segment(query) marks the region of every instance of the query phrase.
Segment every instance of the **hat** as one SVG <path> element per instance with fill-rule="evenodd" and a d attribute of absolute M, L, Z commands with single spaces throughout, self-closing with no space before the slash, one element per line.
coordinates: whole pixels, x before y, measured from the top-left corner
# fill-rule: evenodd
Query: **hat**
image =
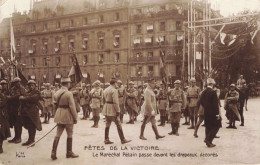
<path fill-rule="evenodd" d="M 48 86 L 52 85 L 49 83 L 44 84 L 47 86 Z"/>
<path fill-rule="evenodd" d="M 230 87 L 236 87 L 235 84 L 231 84 Z"/>
<path fill-rule="evenodd" d="M 131 81 L 130 80 L 129 85 L 134 85 L 134 83 L 135 82 Z"/>
<path fill-rule="evenodd" d="M 41 86 L 41 89 L 45 89 L 45 86 Z"/>
<path fill-rule="evenodd" d="M 28 83 L 29 84 L 35 84 L 37 83 L 33 80 L 29 80 Z"/>
<path fill-rule="evenodd" d="M 97 85 L 100 86 L 101 84 L 102 83 L 98 80 L 96 80 L 93 84 L 93 85 Z"/>
<path fill-rule="evenodd" d="M 22 81 L 21 80 L 19 77 L 15 77 L 12 81 L 13 83 L 18 82 Z"/>
<path fill-rule="evenodd" d="M 208 78 L 207 80 L 207 84 L 215 84 L 215 80 L 211 78 Z"/>
<path fill-rule="evenodd" d="M 191 82 L 196 82 L 196 79 L 195 78 L 191 78 L 190 81 Z"/>
<path fill-rule="evenodd" d="M 110 86 L 110 83 L 107 82 L 106 84 L 105 82 L 105 86 Z"/>
<path fill-rule="evenodd" d="M 121 83 L 122 85 L 122 81 L 120 80 L 118 80 L 117 83 Z"/>
<path fill-rule="evenodd" d="M 177 80 L 173 83 L 176 84 L 181 84 L 181 81 L 179 80 Z"/>
<path fill-rule="evenodd" d="M 1 84 L 8 84 L 6 80 L 2 80 L 0 83 Z"/>
<path fill-rule="evenodd" d="M 63 77 L 62 79 L 61 77 L 61 83 L 67 83 L 71 82 L 71 79 L 67 77 Z"/>

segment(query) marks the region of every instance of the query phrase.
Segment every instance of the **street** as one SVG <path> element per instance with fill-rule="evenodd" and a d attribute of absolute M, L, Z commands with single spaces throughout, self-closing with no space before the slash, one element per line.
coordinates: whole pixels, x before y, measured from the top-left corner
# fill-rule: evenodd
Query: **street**
<path fill-rule="evenodd" d="M 21 164 L 28 165 L 55 164 L 64 165 L 68 164 L 111 165 L 123 164 L 130 165 L 139 165 L 143 164 L 147 165 L 158 164 L 164 165 L 171 164 L 260 164 L 260 117 L 260 98 L 253 98 L 248 100 L 248 111 L 244 111 L 245 123 L 244 127 L 239 126 L 241 122 L 236 122 L 237 129 L 226 129 L 227 121 L 223 107 L 223 100 L 222 103 L 222 127 L 218 133 L 219 138 L 212 142 L 218 146 L 212 148 L 208 148 L 203 141 L 205 134 L 205 127 L 200 127 L 198 133 L 199 138 L 194 138 L 193 134 L 193 130 L 187 129 L 188 126 L 182 125 L 184 118 L 181 119 L 181 125 L 179 129 L 180 136 L 168 135 L 171 130 L 169 123 L 164 127 L 158 127 L 159 134 L 167 136 L 156 141 L 154 133 L 149 122 L 146 126 L 144 135 L 148 140 L 144 141 L 139 139 L 141 123 L 141 116 L 138 116 L 138 121 L 133 125 L 124 123 L 129 120 L 126 114 L 124 120 L 123 129 L 126 139 L 131 139 L 132 142 L 122 145 L 119 138 L 115 124 L 112 124 L 110 131 L 110 140 L 115 143 L 111 145 L 104 145 L 104 133 L 105 123 L 102 116 L 99 124 L 99 128 L 91 128 L 93 121 L 79 119 L 74 128 L 73 143 L 73 152 L 79 154 L 79 158 L 73 159 L 66 159 L 66 132 L 64 132 L 60 140 L 57 152 L 58 159 L 53 162 L 50 158 L 53 140 L 56 132 L 56 128 L 48 136 L 43 139 L 33 147 L 28 149 L 20 144 L 11 144 L 5 141 L 3 145 L 4 153 L 0 155 L 0 164 L 7 165 L 16 165 Z M 55 126 L 52 118 L 49 124 L 43 124 L 43 130 L 36 133 L 36 141 L 40 138 Z M 26 142 L 28 135 L 27 130 L 23 129 L 22 142 Z M 80 119 L 82 116 L 82 110 L 79 114 Z M 159 114 L 155 117 L 159 120 Z M 11 132 L 13 136 L 13 128 Z"/>

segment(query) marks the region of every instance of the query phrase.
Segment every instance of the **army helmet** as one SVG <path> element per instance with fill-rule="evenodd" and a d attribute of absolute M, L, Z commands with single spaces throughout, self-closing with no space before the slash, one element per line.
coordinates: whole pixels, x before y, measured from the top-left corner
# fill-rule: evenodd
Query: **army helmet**
<path fill-rule="evenodd" d="M 28 86 L 30 84 L 35 84 L 36 86 L 36 82 L 33 80 L 29 80 L 28 82 Z"/>
<path fill-rule="evenodd" d="M 179 80 L 177 80 L 173 83 L 176 84 L 181 84 L 181 81 Z"/>
<path fill-rule="evenodd" d="M 2 80 L 0 83 L 1 84 L 8 84 L 6 80 Z"/>

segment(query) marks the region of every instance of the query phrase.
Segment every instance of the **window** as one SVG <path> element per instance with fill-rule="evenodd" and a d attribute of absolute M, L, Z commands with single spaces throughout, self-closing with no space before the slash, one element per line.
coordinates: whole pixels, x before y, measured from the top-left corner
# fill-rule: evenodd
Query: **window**
<path fill-rule="evenodd" d="M 154 68 L 153 66 L 148 66 L 148 76 L 150 76 L 148 77 L 153 76 Z"/>
<path fill-rule="evenodd" d="M 72 65 L 74 61 L 74 57 L 72 56 L 70 56 L 69 59 L 69 65 Z"/>
<path fill-rule="evenodd" d="M 99 54 L 98 61 L 101 65 L 102 64 L 104 60 L 104 55 L 103 54 Z"/>
<path fill-rule="evenodd" d="M 54 49 L 57 54 L 61 49 L 61 43 L 60 39 L 56 39 L 56 47 Z"/>
<path fill-rule="evenodd" d="M 21 40 L 19 39 L 17 39 L 16 44 L 17 42 L 16 46 L 19 47 L 21 46 Z"/>
<path fill-rule="evenodd" d="M 31 63 L 32 67 L 35 67 L 35 63 L 36 63 L 34 58 L 32 58 Z"/>
<path fill-rule="evenodd" d="M 105 7 L 105 0 L 100 0 L 99 5 L 99 7 Z"/>
<path fill-rule="evenodd" d="M 72 18 L 70 21 L 70 27 L 73 27 L 74 25 L 74 20 Z"/>
<path fill-rule="evenodd" d="M 69 50 L 71 51 L 75 49 L 74 39 L 70 39 L 69 42 Z"/>
<path fill-rule="evenodd" d="M 119 53 L 115 53 L 115 63 L 118 63 L 120 58 L 120 57 Z"/>
<path fill-rule="evenodd" d="M 89 56 L 85 55 L 83 57 L 83 65 L 86 65 L 88 62 L 88 57 Z"/>
<path fill-rule="evenodd" d="M 34 25 L 32 25 L 32 29 L 31 30 L 32 32 L 36 32 L 36 26 Z"/>
<path fill-rule="evenodd" d="M 148 52 L 148 57 L 147 55 L 148 60 L 152 60 L 153 56 L 153 52 Z"/>
<path fill-rule="evenodd" d="M 104 37 L 99 37 L 98 44 L 98 49 L 103 49 L 104 47 Z"/>
<path fill-rule="evenodd" d="M 83 43 L 82 47 L 85 51 L 88 47 L 88 38 L 84 37 L 86 38 L 83 38 Z"/>
<path fill-rule="evenodd" d="M 160 22 L 160 29 L 161 31 L 165 31 L 165 22 Z"/>
<path fill-rule="evenodd" d="M 136 75 L 139 77 L 143 76 L 142 75 L 142 66 L 137 66 L 136 71 Z"/>
<path fill-rule="evenodd" d="M 104 17 L 105 16 L 101 15 L 99 17 L 99 23 L 104 23 Z"/>
<path fill-rule="evenodd" d="M 160 52 L 160 56 L 165 56 L 165 50 L 161 50 Z"/>
<path fill-rule="evenodd" d="M 47 31 L 48 30 L 48 26 L 46 22 L 43 26 L 43 31 Z"/>
<path fill-rule="evenodd" d="M 119 5 L 120 1 L 121 0 L 116 0 L 115 3 L 117 5 Z"/>
<path fill-rule="evenodd" d="M 56 57 L 56 66 L 59 66 L 60 62 L 60 57 Z"/>
<path fill-rule="evenodd" d="M 141 33 L 141 28 L 142 28 L 141 24 L 138 24 L 137 27 L 136 33 Z"/>
<path fill-rule="evenodd" d="M 120 17 L 119 13 L 117 13 L 119 12 L 115 13 L 115 21 L 119 21 Z"/>
<path fill-rule="evenodd" d="M 147 32 L 153 32 L 153 24 L 149 24 L 148 26 L 147 24 Z"/>
<path fill-rule="evenodd" d="M 56 25 L 56 29 L 60 29 L 61 26 L 60 21 L 57 21 Z"/>
<path fill-rule="evenodd" d="M 43 54 L 46 54 L 48 51 L 48 42 L 47 41 L 43 41 L 43 46 L 42 50 Z"/>
<path fill-rule="evenodd" d="M 88 23 L 88 18 L 86 16 L 84 19 L 84 25 L 87 25 Z"/>
<path fill-rule="evenodd" d="M 120 35 L 115 35 L 114 43 L 113 44 L 115 48 L 118 48 L 120 44 Z"/>
<path fill-rule="evenodd" d="M 181 21 L 176 21 L 176 30 L 181 30 L 182 28 Z"/>
<path fill-rule="evenodd" d="M 36 52 L 36 42 L 32 42 L 31 48 L 32 48 L 33 53 Z"/>

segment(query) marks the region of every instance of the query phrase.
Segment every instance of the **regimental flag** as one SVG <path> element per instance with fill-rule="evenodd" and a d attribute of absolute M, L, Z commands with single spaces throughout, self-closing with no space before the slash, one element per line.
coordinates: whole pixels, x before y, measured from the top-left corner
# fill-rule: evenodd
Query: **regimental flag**
<path fill-rule="evenodd" d="M 16 51 L 15 44 L 14 33 L 12 23 L 12 19 L 10 19 L 10 28 L 11 36 L 10 34 L 11 38 L 11 44 L 10 42 L 11 46 L 11 61 L 14 61 L 14 57 L 13 53 Z"/>
<path fill-rule="evenodd" d="M 167 79 L 166 66 L 165 59 L 165 55 L 161 48 L 161 44 L 159 41 L 160 51 L 160 74 L 162 79 L 162 83 L 167 87 Z"/>
<path fill-rule="evenodd" d="M 69 77 L 71 78 L 72 82 L 76 84 L 80 82 L 83 78 L 82 71 L 81 73 L 80 67 L 78 63 L 77 57 L 76 56 L 74 52 L 73 55 L 73 66 L 72 66 L 68 76 Z"/>
<path fill-rule="evenodd" d="M 29 83 L 28 82 L 24 75 L 23 74 L 20 68 L 17 69 L 18 76 L 21 80 L 21 84 L 25 86 Z"/>

